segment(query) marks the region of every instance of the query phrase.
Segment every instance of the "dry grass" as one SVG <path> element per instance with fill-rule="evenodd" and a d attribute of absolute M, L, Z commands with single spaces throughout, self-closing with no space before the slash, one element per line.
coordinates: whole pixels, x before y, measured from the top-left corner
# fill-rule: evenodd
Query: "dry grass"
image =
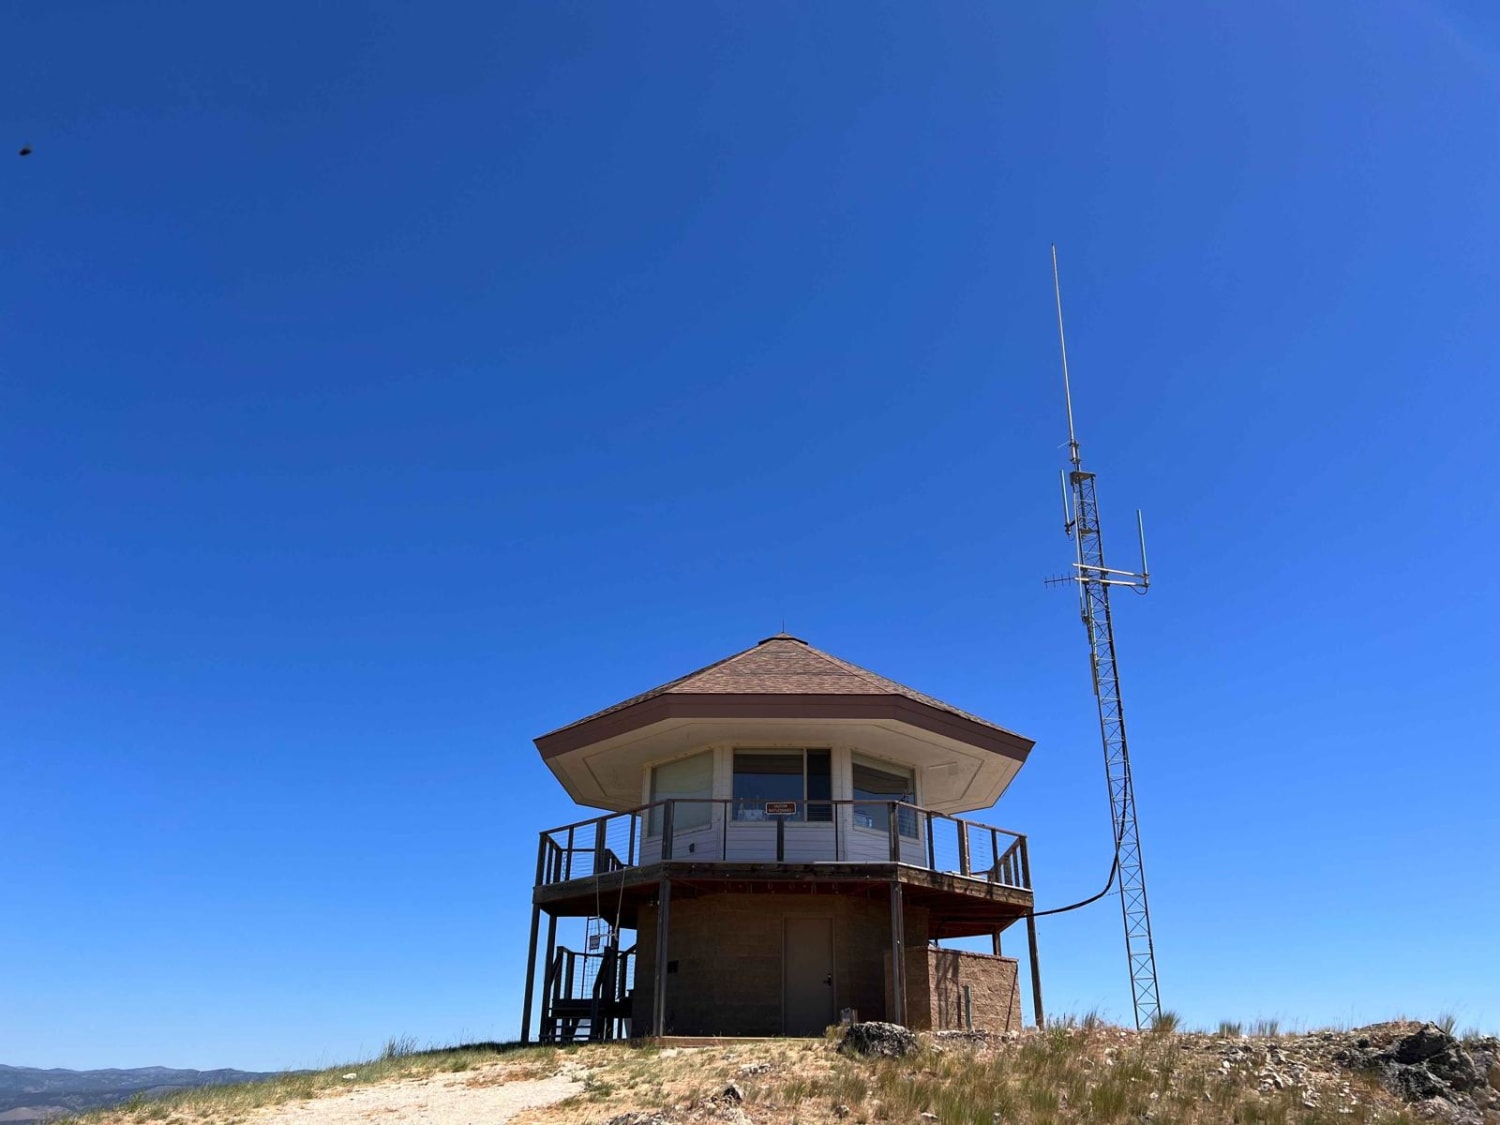
<path fill-rule="evenodd" d="M 556 1071 L 564 1052 L 555 1047 L 516 1048 L 498 1043 L 419 1051 L 407 1041 L 393 1040 L 378 1059 L 315 1071 L 291 1072 L 258 1082 L 196 1088 L 156 1098 L 135 1097 L 118 1106 L 93 1111 L 63 1120 L 56 1125 L 238 1125 L 257 1111 L 291 1102 L 304 1101 L 366 1085 L 475 1070 L 476 1076 L 469 1083 L 485 1085 L 550 1075 Z"/>
<path fill-rule="evenodd" d="M 830 1041 L 787 1040 L 679 1048 L 626 1044 L 517 1050 L 486 1046 L 407 1054 L 245 1086 L 205 1089 L 85 1117 L 82 1125 L 238 1125 L 259 1109 L 364 1084 L 472 1070 L 469 1085 L 481 1086 L 550 1075 L 566 1062 L 586 1073 L 583 1093 L 559 1104 L 524 1112 L 514 1125 L 599 1125 L 625 1112 L 657 1113 L 681 1125 L 739 1120 L 738 1108 L 756 1125 L 926 1125 L 932 1114 L 941 1125 L 993 1125 L 1004 1121 L 1034 1125 L 1100 1125 L 1147 1120 L 1154 1125 L 1206 1125 L 1228 1121 L 1256 1125 L 1411 1125 L 1401 1105 L 1369 1082 L 1343 1072 L 1319 1078 L 1317 1086 L 1268 1087 L 1253 1061 L 1226 1063 L 1208 1044 L 1224 1044 L 1220 1035 L 1179 1033 L 1163 1028 L 1143 1034 L 1121 1031 L 1091 1016 L 986 1045 L 928 1039 L 917 1056 L 896 1061 L 841 1057 Z M 730 1082 L 739 1085 L 745 1099 L 740 1106 L 721 1097 Z M 1249 1054 L 1278 1042 L 1274 1037 L 1242 1040 Z"/>
<path fill-rule="evenodd" d="M 1179 1036 L 1167 1030 L 1138 1035 L 1097 1024 L 1087 1028 L 1074 1023 L 987 1046 L 928 1042 L 916 1057 L 898 1060 L 845 1059 L 828 1042 L 788 1041 L 663 1051 L 598 1047 L 579 1054 L 578 1063 L 595 1068 L 590 1093 L 560 1105 L 523 1115 L 516 1125 L 597 1125 L 628 1111 L 655 1112 L 683 1125 L 733 1118 L 732 1104 L 719 1097 L 732 1081 L 744 1092 L 743 1110 L 756 1125 L 875 1125 L 938 1122 L 942 1125 L 994 1125 L 998 1122 L 1056 1125 L 1150 1121 L 1155 1125 L 1210 1125 L 1230 1121 L 1254 1125 L 1409 1125 L 1412 1120 L 1390 1095 L 1347 1073 L 1319 1088 L 1266 1089 L 1251 1065 L 1220 1069 L 1216 1055 L 1184 1048 Z M 741 1067 L 769 1063 L 765 1073 L 745 1074 Z"/>

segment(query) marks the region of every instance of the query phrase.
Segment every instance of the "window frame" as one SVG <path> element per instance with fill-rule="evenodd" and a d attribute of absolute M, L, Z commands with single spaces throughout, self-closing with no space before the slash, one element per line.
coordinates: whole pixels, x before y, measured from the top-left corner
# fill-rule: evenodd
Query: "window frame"
<path fill-rule="evenodd" d="M 709 748 L 679 757 L 658 762 L 648 767 L 648 793 L 650 798 L 644 819 L 643 831 L 644 839 L 659 839 L 663 835 L 664 821 L 663 810 L 656 805 L 668 800 L 701 802 L 704 813 L 703 821 L 680 825 L 676 819 L 678 807 L 674 806 L 673 837 L 682 832 L 698 831 L 713 826 L 713 799 L 716 769 L 714 749 Z M 705 756 L 708 760 L 709 769 L 706 791 L 701 797 L 697 796 L 658 795 L 657 773 L 660 769 L 689 762 Z"/>
<path fill-rule="evenodd" d="M 834 816 L 833 780 L 834 772 L 832 746 L 772 747 L 736 746 L 731 749 L 729 774 L 730 806 L 729 816 L 732 822 L 738 824 L 764 823 L 773 824 L 778 820 L 790 823 L 831 824 Z M 764 804 L 769 799 L 739 796 L 734 789 L 737 776 L 736 761 L 740 754 L 748 755 L 800 757 L 801 765 L 800 797 L 788 798 L 797 802 L 799 811 L 794 815 L 764 816 L 760 819 L 742 816 L 742 802 Z M 811 753 L 827 754 L 829 796 L 809 798 L 809 757 Z M 809 802 L 817 802 L 821 808 L 826 804 L 826 814 L 820 818 L 809 818 Z"/>
<path fill-rule="evenodd" d="M 856 751 L 850 754 L 850 787 L 851 801 L 878 805 L 879 798 L 859 796 L 855 780 L 855 770 L 861 767 L 892 777 L 904 775 L 909 784 L 909 799 L 903 798 L 899 803 L 912 807 L 896 810 L 898 834 L 902 839 L 921 841 L 920 819 L 914 808 L 919 807 L 918 774 L 917 766 L 899 764 Z M 858 804 L 851 810 L 856 814 L 852 827 L 863 831 L 889 834 L 889 820 L 881 824 L 863 825 L 858 822 Z M 888 816 L 889 810 L 881 810 Z"/>

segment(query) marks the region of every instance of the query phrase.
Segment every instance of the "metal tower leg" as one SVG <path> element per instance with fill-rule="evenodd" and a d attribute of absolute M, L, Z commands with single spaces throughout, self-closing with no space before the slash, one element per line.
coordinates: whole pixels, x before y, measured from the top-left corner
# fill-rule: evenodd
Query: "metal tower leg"
<path fill-rule="evenodd" d="M 1109 598 L 1110 585 L 1134 585 L 1116 578 L 1105 567 L 1094 474 L 1076 469 L 1070 475 L 1075 505 L 1073 526 L 1077 544 L 1081 615 L 1089 636 L 1094 684 L 1118 854 L 1119 889 L 1137 1028 L 1148 1026 L 1158 1017 L 1160 1006 L 1151 925 Z"/>

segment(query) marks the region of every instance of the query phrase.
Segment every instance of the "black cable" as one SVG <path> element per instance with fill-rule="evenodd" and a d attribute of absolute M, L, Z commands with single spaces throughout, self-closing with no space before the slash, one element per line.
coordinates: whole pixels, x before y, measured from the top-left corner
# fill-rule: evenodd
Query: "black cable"
<path fill-rule="evenodd" d="M 1118 872 L 1119 860 L 1123 837 L 1123 825 L 1116 825 L 1114 853 L 1111 866 L 1105 886 L 1100 892 L 1084 900 L 1065 906 L 1042 911 L 1033 911 L 1021 917 L 1035 918 L 1069 912 L 1094 903 L 1109 893 Z"/>
<path fill-rule="evenodd" d="M 1065 906 L 1042 911 L 1033 911 L 1023 917 L 1029 916 L 1035 918 L 1063 913 L 1078 909 L 1091 904 L 1102 898 L 1109 893 L 1117 873 L 1119 856 L 1117 847 L 1105 887 L 1098 893 L 1082 901 Z"/>

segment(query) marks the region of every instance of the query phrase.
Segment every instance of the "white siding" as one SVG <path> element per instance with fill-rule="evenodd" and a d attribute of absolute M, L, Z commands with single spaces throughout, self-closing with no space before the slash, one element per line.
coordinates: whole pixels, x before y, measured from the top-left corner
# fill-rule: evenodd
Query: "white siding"
<path fill-rule="evenodd" d="M 918 825 L 919 838 L 915 839 L 903 836 L 900 843 L 901 862 L 914 866 L 927 867 L 927 853 L 925 841 L 920 838 L 921 826 Z"/>
<path fill-rule="evenodd" d="M 837 831 L 834 824 L 791 821 L 785 823 L 784 860 L 792 863 L 825 862 L 890 863 L 889 836 L 884 828 L 869 828 L 856 825 L 852 808 L 836 805 Z M 701 862 L 776 862 L 776 829 L 774 821 L 747 822 L 722 823 L 728 807 L 715 806 L 710 826 L 679 832 L 674 834 L 673 859 Z M 830 746 L 832 797 L 837 801 L 852 798 L 852 757 L 858 750 L 845 745 Z M 734 744 L 718 744 L 698 748 L 696 752 L 708 750 L 714 754 L 714 776 L 712 792 L 715 799 L 727 800 L 732 797 Z M 928 846 L 921 832 L 926 827 L 919 822 L 919 837 L 900 839 L 901 862 L 926 867 Z M 639 842 L 638 862 L 644 865 L 661 861 L 661 839 L 648 837 Z M 648 765 L 642 776 L 642 805 L 650 802 L 651 773 Z M 921 796 L 922 770 L 915 771 L 918 802 Z M 840 854 L 835 854 L 835 840 Z"/>
<path fill-rule="evenodd" d="M 704 827 L 673 833 L 673 860 L 714 860 L 718 858 L 721 838 L 717 827 L 713 823 Z M 640 865 L 647 865 L 661 861 L 662 841 L 660 836 L 649 836 L 640 843 Z"/>
<path fill-rule="evenodd" d="M 786 862 L 830 862 L 834 860 L 835 834 L 832 823 L 787 823 L 785 830 L 784 857 Z"/>
<path fill-rule="evenodd" d="M 774 823 L 767 822 L 749 823 L 739 823 L 731 822 L 728 829 L 727 847 L 728 859 L 732 861 L 755 862 L 774 862 L 776 858 L 776 835 Z"/>

